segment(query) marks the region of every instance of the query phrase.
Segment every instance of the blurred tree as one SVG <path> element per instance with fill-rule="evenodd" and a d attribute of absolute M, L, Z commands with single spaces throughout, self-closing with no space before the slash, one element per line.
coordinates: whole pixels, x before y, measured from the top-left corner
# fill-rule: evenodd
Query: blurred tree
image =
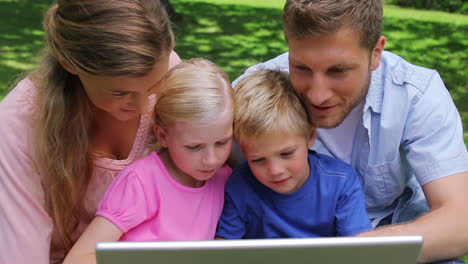
<path fill-rule="evenodd" d="M 165 7 L 168 14 L 171 20 L 176 21 L 180 20 L 182 17 L 182 15 L 176 12 L 169 0 L 161 0 L 161 2 Z"/>

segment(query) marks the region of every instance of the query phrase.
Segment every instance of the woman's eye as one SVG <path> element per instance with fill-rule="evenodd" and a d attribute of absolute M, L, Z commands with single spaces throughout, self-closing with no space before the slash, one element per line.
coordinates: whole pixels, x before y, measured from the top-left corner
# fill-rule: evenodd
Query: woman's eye
<path fill-rule="evenodd" d="M 115 96 L 119 97 L 124 96 L 128 94 L 127 92 L 113 92 L 112 95 Z"/>

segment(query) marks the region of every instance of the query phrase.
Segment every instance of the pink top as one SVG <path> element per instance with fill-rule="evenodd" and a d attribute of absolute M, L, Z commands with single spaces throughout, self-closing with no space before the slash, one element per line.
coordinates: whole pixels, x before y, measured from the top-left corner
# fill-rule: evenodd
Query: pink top
<path fill-rule="evenodd" d="M 0 263 L 28 263 L 43 264 L 56 262 L 57 252 L 50 252 L 51 235 L 53 226 L 50 218 L 44 208 L 44 196 L 39 173 L 33 156 L 32 125 L 32 120 L 35 110 L 34 103 L 36 91 L 32 82 L 26 78 L 20 82 L 0 103 Z M 126 160 L 97 159 L 95 171 L 86 196 L 86 203 L 89 210 L 93 213 L 108 186 L 122 169 L 141 156 L 143 151 L 152 138 L 152 127 L 153 121 L 150 113 L 141 116 L 140 123 L 131 153 Z M 176 53 L 172 53 L 170 67 L 176 65 L 180 60 Z M 78 237 L 89 223 L 82 222 L 74 236 Z M 154 105 L 155 99 L 153 96 L 150 100 L 150 105 Z"/>
<path fill-rule="evenodd" d="M 232 170 L 226 165 L 222 168 L 200 188 L 191 188 L 180 184 L 170 176 L 159 156 L 154 152 L 149 155 L 133 163 L 122 171 L 110 186 L 99 205 L 96 215 L 104 217 L 112 222 L 124 232 L 121 241 L 144 241 L 199 240 L 209 240 L 214 239 L 215 230 L 224 204 L 224 186 Z"/>

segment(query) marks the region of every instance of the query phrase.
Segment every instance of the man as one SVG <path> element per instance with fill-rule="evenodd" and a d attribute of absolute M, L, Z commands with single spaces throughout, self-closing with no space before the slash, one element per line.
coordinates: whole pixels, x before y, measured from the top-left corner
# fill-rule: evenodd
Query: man
<path fill-rule="evenodd" d="M 423 234 L 424 242 L 418 261 L 425 262 L 457 257 L 468 253 L 468 195 L 468 153 L 463 141 L 463 130 L 459 114 L 449 94 L 437 72 L 410 64 L 394 54 L 383 50 L 387 39 L 381 35 L 383 16 L 381 0 L 286 0 L 283 16 L 284 31 L 290 51 L 271 60 L 251 67 L 234 84 L 255 70 L 267 68 L 289 71 L 293 85 L 310 112 L 310 118 L 320 128 L 317 132 L 318 139 L 313 148 L 319 152 L 326 153 L 350 163 L 358 172 L 365 192 L 367 210 L 376 230 L 361 234 L 367 236 Z M 454 260 L 446 263 L 458 263 Z"/>

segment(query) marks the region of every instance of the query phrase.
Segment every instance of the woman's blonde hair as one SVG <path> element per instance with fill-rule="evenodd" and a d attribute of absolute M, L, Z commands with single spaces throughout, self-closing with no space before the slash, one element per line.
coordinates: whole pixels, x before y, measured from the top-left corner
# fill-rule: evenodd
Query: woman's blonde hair
<path fill-rule="evenodd" d="M 189 122 L 203 124 L 208 124 L 212 122 L 222 113 L 226 111 L 234 112 L 233 91 L 229 79 L 225 72 L 209 60 L 199 58 L 195 58 L 187 61 L 176 66 L 168 72 L 160 89 L 156 91 L 157 99 L 155 106 L 155 123 L 162 128 L 167 128 L 173 125 L 176 121 Z"/>
<path fill-rule="evenodd" d="M 120 77 L 136 77 L 145 76 L 163 56 L 167 56 L 174 47 L 174 38 L 169 20 L 162 4 L 157 0 L 59 0 L 51 6 L 44 17 L 44 28 L 48 45 L 43 60 L 37 70 L 30 75 L 38 90 L 37 105 L 38 107 L 35 138 L 35 148 L 45 196 L 45 207 L 54 224 L 51 246 L 51 251 L 65 254 L 74 243 L 72 235 L 81 220 L 90 220 L 94 212 L 88 212 L 85 206 L 85 195 L 93 174 L 94 162 L 94 155 L 90 146 L 90 129 L 93 116 L 91 104 L 78 77 L 67 72 L 62 65 L 69 65 L 73 70 L 97 76 Z"/>
<path fill-rule="evenodd" d="M 241 145 L 243 137 L 258 137 L 271 134 L 279 134 L 283 133 L 303 135 L 308 140 L 311 135 L 313 126 L 308 117 L 307 110 L 299 98 L 292 86 L 288 74 L 286 73 L 274 70 L 260 70 L 252 73 L 237 84 L 234 90 L 234 94 L 236 102 L 236 106 L 234 114 L 234 136 Z"/>

